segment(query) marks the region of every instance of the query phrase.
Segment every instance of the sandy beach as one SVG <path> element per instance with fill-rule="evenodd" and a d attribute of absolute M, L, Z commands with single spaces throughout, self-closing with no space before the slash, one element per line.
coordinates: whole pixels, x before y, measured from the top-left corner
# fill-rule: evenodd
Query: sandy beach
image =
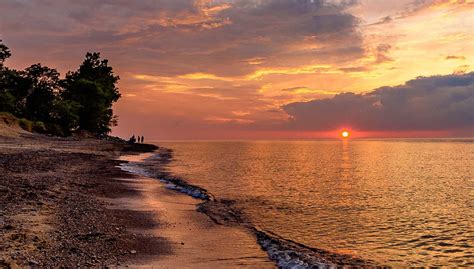
<path fill-rule="evenodd" d="M 157 147 L 149 145 L 132 145 L 92 139 L 60 139 L 29 133 L 3 125 L 0 140 L 0 177 L 2 183 L 0 187 L 0 268 L 34 267 L 86 267 L 107 266 L 116 267 L 129 266 L 133 267 L 184 268 L 196 267 L 205 268 L 248 267 L 273 268 L 274 264 L 268 260 L 266 253 L 258 246 L 253 235 L 242 228 L 218 225 L 204 214 L 196 211 L 197 206 L 201 201 L 165 188 L 164 184 L 155 179 L 136 176 L 121 170 L 119 164 L 142 157 L 139 153 L 152 151 Z"/>
<path fill-rule="evenodd" d="M 41 267 L 58 266 L 89 266 L 113 264 L 119 265 L 126 261 L 140 259 L 141 255 L 150 254 L 158 255 L 170 252 L 170 247 L 165 239 L 157 237 L 146 237 L 128 232 L 128 229 L 148 219 L 148 215 L 119 209 L 112 210 L 107 203 L 101 201 L 100 197 L 132 196 L 137 194 L 118 182 L 117 178 L 130 176 L 115 167 L 119 162 L 112 159 L 124 149 L 114 143 L 92 140 L 75 141 L 53 139 L 35 135 L 25 135 L 15 138 L 2 138 L 0 144 L 1 195 L 0 196 L 1 211 L 0 226 L 0 263 L 2 267 L 33 266 Z M 132 253 L 134 249 L 143 248 L 142 253 Z"/>

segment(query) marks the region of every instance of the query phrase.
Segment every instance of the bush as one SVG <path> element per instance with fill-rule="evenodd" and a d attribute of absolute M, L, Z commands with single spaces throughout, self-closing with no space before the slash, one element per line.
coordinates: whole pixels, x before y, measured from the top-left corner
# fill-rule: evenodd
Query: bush
<path fill-rule="evenodd" d="M 18 120 L 15 116 L 8 112 L 0 112 L 0 120 L 2 120 L 8 125 L 18 124 Z"/>
<path fill-rule="evenodd" d="M 23 129 L 29 132 L 32 132 L 33 130 L 33 122 L 28 120 L 24 118 L 21 118 L 19 121 L 19 126 Z"/>
<path fill-rule="evenodd" d="M 47 123 L 46 125 L 46 129 L 47 133 L 51 134 L 56 136 L 65 137 L 66 135 L 61 127 L 57 124 L 51 123 Z"/>
<path fill-rule="evenodd" d="M 14 117 L 11 113 L 3 111 L 1 112 L 0 113 L 0 117 L 7 116 Z"/>
<path fill-rule="evenodd" d="M 38 133 L 42 133 L 42 134 L 47 132 L 47 131 L 46 127 L 44 123 L 40 121 L 35 121 L 37 122 L 33 122 L 33 126 L 32 129 L 33 131 Z"/>

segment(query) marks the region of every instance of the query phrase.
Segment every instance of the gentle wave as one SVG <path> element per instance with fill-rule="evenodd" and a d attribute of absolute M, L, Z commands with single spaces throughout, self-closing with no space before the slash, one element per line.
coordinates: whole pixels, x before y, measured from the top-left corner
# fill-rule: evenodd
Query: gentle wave
<path fill-rule="evenodd" d="M 270 259 L 276 262 L 279 268 L 351 268 L 358 268 L 377 267 L 373 262 L 352 257 L 352 256 L 335 253 L 320 249 L 312 248 L 294 241 L 283 238 L 275 234 L 259 230 L 254 227 L 254 232 L 257 237 L 257 241 L 269 255 Z"/>
<path fill-rule="evenodd" d="M 177 191 L 192 196 L 193 198 L 205 200 L 212 200 L 213 198 L 206 190 L 197 186 L 192 185 L 181 179 L 175 177 L 163 176 L 163 173 L 157 173 L 152 169 L 150 167 L 144 166 L 144 162 L 129 162 L 121 164 L 120 168 L 125 171 L 134 174 L 147 177 L 155 178 L 166 184 L 165 188 Z M 143 160 L 145 161 L 157 161 L 163 160 L 163 157 L 159 154 L 155 154 Z"/>
<path fill-rule="evenodd" d="M 121 164 L 120 168 L 125 171 L 134 174 L 147 177 L 155 178 L 166 184 L 165 188 L 183 193 L 197 199 L 204 200 L 198 207 L 198 210 L 211 218 L 214 222 L 224 225 L 241 225 L 247 227 L 255 234 L 258 244 L 267 252 L 270 259 L 276 263 L 279 268 L 287 269 L 306 268 L 343 268 L 366 267 L 375 267 L 374 263 L 347 255 L 335 253 L 320 249 L 312 248 L 296 242 L 282 238 L 276 234 L 266 231 L 260 230 L 251 223 L 236 209 L 232 206 L 235 201 L 223 200 L 218 200 L 205 189 L 198 186 L 195 186 L 182 179 L 172 175 L 163 169 L 163 165 L 171 161 L 173 152 L 169 149 L 160 148 L 157 153 L 139 162 L 130 162 Z"/>

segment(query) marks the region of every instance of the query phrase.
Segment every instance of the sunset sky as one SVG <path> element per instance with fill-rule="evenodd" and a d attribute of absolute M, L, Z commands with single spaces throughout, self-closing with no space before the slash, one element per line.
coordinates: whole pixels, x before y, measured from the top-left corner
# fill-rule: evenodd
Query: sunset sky
<path fill-rule="evenodd" d="M 353 131 L 354 136 L 474 136 L 474 0 L 252 0 L 157 0 L 153 1 L 103 0 L 68 1 L 58 0 L 0 0 L 0 39 L 12 49 L 13 57 L 6 62 L 7 66 L 21 69 L 38 62 L 59 70 L 61 74 L 77 68 L 87 51 L 100 51 L 121 78 L 119 85 L 122 97 L 114 107 L 120 122 L 112 134 L 127 137 L 134 133 L 153 139 L 293 139 L 332 136 L 344 127 Z"/>

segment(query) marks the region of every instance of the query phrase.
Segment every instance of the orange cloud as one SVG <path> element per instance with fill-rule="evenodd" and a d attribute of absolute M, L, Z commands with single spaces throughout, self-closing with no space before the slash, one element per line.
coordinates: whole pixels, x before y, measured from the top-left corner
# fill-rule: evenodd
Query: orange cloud
<path fill-rule="evenodd" d="M 213 74 L 205 73 L 189 73 L 191 74 L 187 74 L 178 76 L 178 78 L 188 79 L 195 80 L 201 80 L 205 79 L 212 80 L 233 81 L 231 80 L 233 79 L 224 77 L 217 76 Z"/>
<path fill-rule="evenodd" d="M 251 74 L 245 77 L 247 78 L 245 79 L 252 80 L 258 79 L 264 76 L 271 75 L 289 75 L 308 74 L 315 73 L 319 71 L 323 72 L 327 70 L 328 72 L 332 65 L 319 64 L 311 65 L 299 67 L 285 68 L 284 67 L 280 68 L 264 68 L 257 70 Z"/>
<path fill-rule="evenodd" d="M 451 55 L 447 56 L 446 56 L 445 60 L 466 60 L 466 57 L 462 56 Z"/>

